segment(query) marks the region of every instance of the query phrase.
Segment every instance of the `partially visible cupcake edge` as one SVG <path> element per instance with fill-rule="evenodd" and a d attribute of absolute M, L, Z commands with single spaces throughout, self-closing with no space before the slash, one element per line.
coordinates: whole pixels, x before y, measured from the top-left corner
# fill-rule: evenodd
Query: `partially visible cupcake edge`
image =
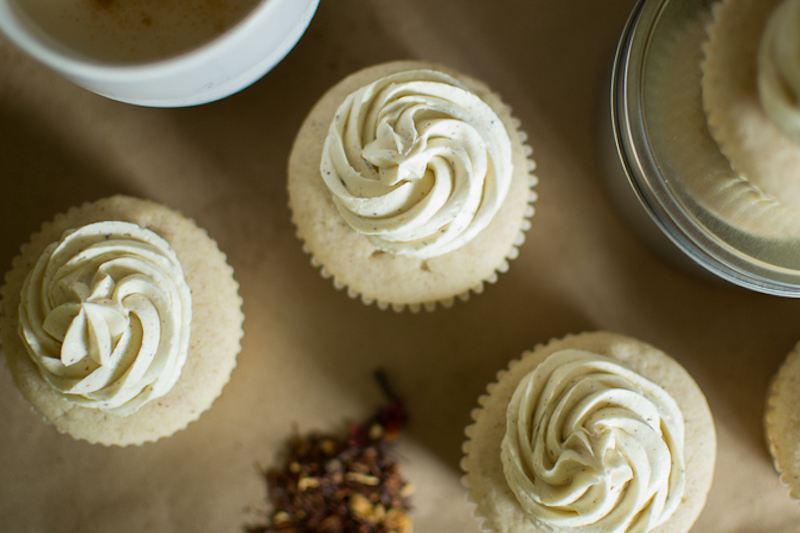
<path fill-rule="evenodd" d="M 777 433 L 781 430 L 785 431 L 786 423 L 782 423 L 778 409 L 778 401 L 781 394 L 781 383 L 789 379 L 793 369 L 800 365 L 800 342 L 795 345 L 770 381 L 766 397 L 764 418 L 763 419 L 765 440 L 775 469 L 779 476 L 780 483 L 786 487 L 788 495 L 793 501 L 800 502 L 800 478 L 796 464 L 794 468 L 795 474 L 790 466 L 782 464 L 782 458 L 786 455 L 781 453 L 781 447 L 786 439 L 779 439 Z"/>
<path fill-rule="evenodd" d="M 461 484 L 466 490 L 465 499 L 471 507 L 471 514 L 476 521 L 480 530 L 487 533 L 506 533 L 497 527 L 490 518 L 493 514 L 492 507 L 488 502 L 485 503 L 475 495 L 476 488 L 470 481 L 471 470 L 469 466 L 473 443 L 474 434 L 484 415 L 484 409 L 494 390 L 508 373 L 514 368 L 522 363 L 522 359 L 530 352 L 526 351 L 517 359 L 511 360 L 506 368 L 501 369 L 496 373 L 495 380 L 486 386 L 486 392 L 480 395 L 477 400 L 479 407 L 473 408 L 469 415 L 473 422 L 464 429 L 465 440 L 462 444 L 462 456 L 459 465 L 463 473 L 460 479 Z M 531 523 L 531 533 L 536 533 L 535 526 Z M 545 345 L 540 343 L 532 351 Z M 497 453 L 501 453 L 498 448 Z"/>
<path fill-rule="evenodd" d="M 212 243 L 231 283 L 230 289 L 235 293 L 237 312 L 228 317 L 239 325 L 235 338 L 227 339 L 231 343 L 228 350 L 234 354 L 226 367 L 226 378 L 212 397 L 209 394 L 207 405 L 203 408 L 194 409 L 188 417 L 183 418 L 184 423 L 170 432 L 154 431 L 137 440 L 127 436 L 117 439 L 94 438 L 90 435 L 77 435 L 70 432 L 68 424 L 58 424 L 49 418 L 28 396 L 31 389 L 31 383 L 19 383 L 24 376 L 19 376 L 11 367 L 16 364 L 28 365 L 28 372 L 34 372 L 38 377 L 38 370 L 32 361 L 16 355 L 10 356 L 4 349 L 6 365 L 21 396 L 34 412 L 41 416 L 45 422 L 59 432 L 75 439 L 109 447 L 139 446 L 171 436 L 187 427 L 209 409 L 220 396 L 237 364 L 238 355 L 241 350 L 241 342 L 244 333 L 242 327 L 244 316 L 242 309 L 243 301 L 239 291 L 240 285 L 234 276 L 234 272 L 227 260 L 227 256 L 219 247 L 217 242 L 209 236 L 206 229 L 199 226 L 195 221 L 176 210 L 153 201 L 119 194 L 70 207 L 54 215 L 52 219 L 44 221 L 38 230 L 32 233 L 20 247 L 19 253 L 13 257 L 11 267 L 3 275 L 3 283 L 0 287 L 0 305 L 5 306 L 6 294 L 11 284 L 17 281 L 14 276 L 21 276 L 19 283 L 20 289 L 30 269 L 26 268 L 24 272 L 19 270 L 31 245 L 40 244 L 36 257 L 29 258 L 34 264 L 38 257 L 51 242 L 38 243 L 45 235 L 62 225 L 60 234 L 73 226 L 63 223 L 79 215 L 83 210 L 95 208 L 113 208 L 115 202 L 137 203 L 141 207 L 151 207 L 173 213 L 192 226 L 208 243 Z M 79 406 L 59 397 L 49 389 L 43 379 L 39 377 L 42 387 L 48 389 L 46 393 L 59 405 L 60 412 L 58 419 L 73 412 L 94 411 Z M 16 335 L 16 331 L 4 331 L 9 325 L 4 317 L 0 322 L 0 338 Z M 152 401 L 157 403 L 168 399 L 173 391 Z M 193 308 L 196 293 L 192 286 Z M 190 349 L 197 338 L 190 338 Z M 120 218 L 111 217 L 107 220 L 126 218 L 117 216 Z M 10 362 L 12 357 L 21 361 Z M 128 416 L 135 417 L 140 411 Z M 134 208 L 131 204 L 126 208 Z M 23 388 L 28 389 L 28 394 Z"/>

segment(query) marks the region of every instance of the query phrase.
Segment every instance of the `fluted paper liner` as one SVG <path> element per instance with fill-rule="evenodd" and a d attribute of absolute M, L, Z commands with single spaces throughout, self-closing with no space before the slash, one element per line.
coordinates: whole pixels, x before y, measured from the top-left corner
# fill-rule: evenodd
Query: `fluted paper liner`
<path fill-rule="evenodd" d="M 191 220 L 157 203 L 125 196 L 115 196 L 72 208 L 44 224 L 21 249 L 5 279 L 5 284 L 1 289 L 3 308 L 0 318 L 0 335 L 9 369 L 24 398 L 59 431 L 92 443 L 123 446 L 155 441 L 184 428 L 210 407 L 228 381 L 241 346 L 243 315 L 241 309 L 242 303 L 232 269 L 214 240 Z M 117 416 L 77 405 L 57 395 L 41 376 L 36 365 L 29 356 L 18 334 L 18 308 L 23 281 L 45 248 L 60 239 L 65 230 L 105 220 L 117 220 L 135 223 L 158 234 L 168 242 L 177 254 L 192 294 L 192 318 L 188 356 L 177 383 L 167 394 L 146 404 L 136 412 L 127 416 Z"/>
<path fill-rule="evenodd" d="M 507 370 L 498 371 L 496 382 L 487 385 L 487 394 L 478 398 L 479 407 L 472 411 L 473 424 L 466 428 L 461 467 L 465 474 L 461 481 L 468 490 L 467 499 L 474 507 L 474 514 L 482 530 L 497 533 L 548 533 L 536 527 L 523 511 L 506 483 L 500 456 L 501 442 L 505 433 L 507 406 L 519 382 L 551 354 L 564 349 L 579 349 L 614 358 L 627 367 L 663 388 L 678 404 L 684 417 L 685 438 L 684 443 L 686 482 L 683 500 L 670 518 L 652 532 L 657 533 L 687 533 L 703 507 L 712 482 L 716 453 L 716 436 L 713 420 L 704 395 L 692 377 L 676 361 L 647 343 L 618 334 L 600 331 L 571 335 L 536 346 L 534 350 L 523 353 L 520 359 L 510 362 Z"/>
<path fill-rule="evenodd" d="M 531 149 L 526 143 L 527 137 L 507 106 L 482 83 L 440 65 L 411 61 L 396 61 L 367 68 L 344 79 L 325 94 L 308 115 L 295 140 L 288 166 L 289 204 L 298 238 L 304 242 L 303 250 L 311 256 L 311 261 L 323 277 L 332 279 L 333 285 L 367 305 L 374 303 L 381 309 L 432 311 L 439 305 L 448 308 L 457 300 L 467 301 L 472 293 L 481 293 L 485 283 L 495 283 L 499 274 L 508 270 L 508 261 L 516 258 L 534 212 L 533 205 L 537 197 L 533 189 L 537 183 Z M 425 260 L 379 251 L 368 242 L 367 238 L 349 227 L 339 213 L 320 175 L 319 164 L 325 138 L 336 110 L 347 95 L 361 87 L 388 75 L 415 69 L 437 70 L 452 76 L 466 85 L 491 106 L 503 122 L 512 141 L 514 172 L 510 189 L 502 206 L 489 225 L 471 241 L 457 250 Z"/>
<path fill-rule="evenodd" d="M 764 420 L 766 439 L 776 469 L 779 474 L 781 483 L 787 486 L 790 499 L 800 502 L 800 411 L 797 407 L 800 400 L 800 342 L 789 354 L 771 383 L 767 396 Z"/>

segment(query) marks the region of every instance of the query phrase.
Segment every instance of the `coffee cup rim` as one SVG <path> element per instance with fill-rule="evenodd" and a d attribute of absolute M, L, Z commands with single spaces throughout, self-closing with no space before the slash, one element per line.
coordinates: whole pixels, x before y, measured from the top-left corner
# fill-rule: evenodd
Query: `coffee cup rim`
<path fill-rule="evenodd" d="M 191 50 L 172 56 L 145 62 L 120 63 L 106 62 L 76 53 L 52 43 L 38 35 L 36 29 L 29 23 L 14 9 L 10 0 L 0 0 L 0 30 L 17 45 L 29 54 L 46 64 L 61 71 L 85 78 L 113 78 L 121 81 L 129 77 L 139 80 L 150 75 L 157 77 L 166 71 L 173 72 L 177 69 L 182 68 L 189 70 L 202 63 L 223 55 L 239 41 L 260 25 L 259 21 L 278 9 L 278 4 L 294 0 L 260 0 L 244 18 L 220 35 Z"/>

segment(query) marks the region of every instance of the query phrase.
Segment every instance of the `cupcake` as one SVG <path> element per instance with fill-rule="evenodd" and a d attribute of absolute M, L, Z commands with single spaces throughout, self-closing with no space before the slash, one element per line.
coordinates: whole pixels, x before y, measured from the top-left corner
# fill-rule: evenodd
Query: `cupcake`
<path fill-rule="evenodd" d="M 713 5 L 713 18 L 707 29 L 708 39 L 704 46 L 704 60 L 702 64 L 702 96 L 710 133 L 735 172 L 766 196 L 796 213 L 800 210 L 800 181 L 797 176 L 800 169 L 800 54 L 800 0 L 723 0 Z"/>
<path fill-rule="evenodd" d="M 716 141 L 709 133 L 708 118 L 704 109 L 701 89 L 703 74 L 700 65 L 705 58 L 701 44 L 707 40 L 708 25 L 713 19 L 710 11 L 701 11 L 699 16 L 682 22 L 678 28 L 672 28 L 671 38 L 653 39 L 648 52 L 648 94 L 650 102 L 647 112 L 649 123 L 658 126 L 648 129 L 651 144 L 658 147 L 661 164 L 672 169 L 672 174 L 681 177 L 675 194 L 690 196 L 714 217 L 750 235 L 769 238 L 779 235 L 787 236 L 797 232 L 797 217 L 751 183 L 732 171 L 728 160 L 720 151 Z"/>
<path fill-rule="evenodd" d="M 764 419 L 766 439 L 776 469 L 780 475 L 781 482 L 788 486 L 790 499 L 800 502 L 800 439 L 800 419 L 797 408 L 797 403 L 800 396 L 800 343 L 791 352 L 772 381 L 767 397 L 765 415 Z"/>
<path fill-rule="evenodd" d="M 94 443 L 123 446 L 159 440 L 185 427 L 208 409 L 221 392 L 235 366 L 242 333 L 241 301 L 231 268 L 213 240 L 192 221 L 157 203 L 124 196 L 116 196 L 73 208 L 44 225 L 23 248 L 4 279 L 0 336 L 11 376 L 25 398 L 60 432 Z"/>
<path fill-rule="evenodd" d="M 351 75 L 330 89 L 313 108 L 295 138 L 288 166 L 289 203 L 297 234 L 323 276 L 333 278 L 334 285 L 367 304 L 376 302 L 381 309 L 434 309 L 437 303 L 450 307 L 456 297 L 464 300 L 508 268 L 508 260 L 515 258 L 533 212 L 535 176 L 526 137 L 504 103 L 482 83 L 447 68 L 411 60 L 376 65 Z"/>
<path fill-rule="evenodd" d="M 687 533 L 701 511 L 712 480 L 716 450 L 714 424 L 705 397 L 689 374 L 668 355 L 641 341 L 611 333 L 593 331 L 542 344 L 509 365 L 479 400 L 480 407 L 473 412 L 474 424 L 467 428 L 463 467 L 470 500 L 485 531 L 500 533 L 649 531 Z"/>

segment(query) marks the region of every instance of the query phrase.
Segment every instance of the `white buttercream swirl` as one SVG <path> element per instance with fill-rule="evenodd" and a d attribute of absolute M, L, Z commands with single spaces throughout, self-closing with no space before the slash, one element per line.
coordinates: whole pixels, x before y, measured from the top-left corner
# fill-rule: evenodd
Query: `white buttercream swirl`
<path fill-rule="evenodd" d="M 369 241 L 379 250 L 426 259 L 462 247 L 487 226 L 505 198 L 512 176 L 511 141 L 502 122 L 488 104 L 455 79 L 439 72 L 418 69 L 385 77 L 350 94 L 340 106 L 325 141 L 320 170 L 342 216 L 353 229 L 368 236 Z"/>
<path fill-rule="evenodd" d="M 96 223 L 65 232 L 61 240 L 47 247 L 24 282 L 19 309 L 19 333 L 30 355 L 48 384 L 62 397 L 81 406 L 124 416 L 137 411 L 142 405 L 167 393 L 177 381 L 187 356 L 191 321 L 191 294 L 177 256 L 168 243 L 155 233 L 132 223 L 113 221 Z"/>
<path fill-rule="evenodd" d="M 788 137 L 796 143 L 800 143 L 800 0 L 785 0 L 770 16 L 760 44 L 758 59 L 758 89 L 760 101 L 766 113 Z"/>
<path fill-rule="evenodd" d="M 644 533 L 665 522 L 681 501 L 685 483 L 683 448 L 684 430 L 682 414 L 675 401 L 661 388 L 612 359 L 580 350 L 565 350 L 552 354 L 520 382 L 508 407 L 506 433 L 502 442 L 501 458 L 508 485 L 529 518 L 544 530 L 615 533 L 630 532 Z"/>

